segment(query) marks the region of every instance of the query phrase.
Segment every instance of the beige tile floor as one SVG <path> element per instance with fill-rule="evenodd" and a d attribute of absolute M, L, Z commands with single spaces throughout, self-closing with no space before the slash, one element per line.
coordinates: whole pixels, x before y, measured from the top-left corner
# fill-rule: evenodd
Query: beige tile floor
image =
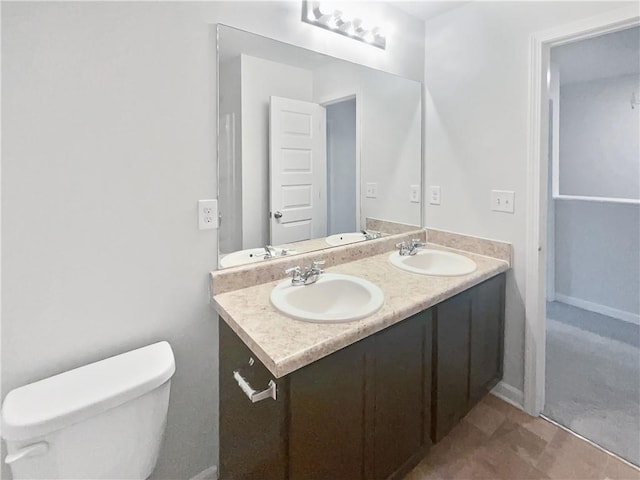
<path fill-rule="evenodd" d="M 404 480 L 485 479 L 518 480 L 538 479 L 581 480 L 593 479 L 600 480 L 640 480 L 640 471 L 547 421 L 541 418 L 532 417 L 492 395 L 487 395 L 443 440 L 433 447 L 420 464 L 406 476 Z"/>

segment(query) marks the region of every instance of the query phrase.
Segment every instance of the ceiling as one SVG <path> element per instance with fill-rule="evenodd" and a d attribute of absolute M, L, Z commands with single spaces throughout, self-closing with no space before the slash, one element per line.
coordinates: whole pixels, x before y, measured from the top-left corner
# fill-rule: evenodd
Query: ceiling
<path fill-rule="evenodd" d="M 551 61 L 558 66 L 560 75 L 560 83 L 564 84 L 589 81 L 623 75 L 640 74 L 640 27 L 634 27 L 628 29 L 583 40 L 552 48 L 551 53 Z"/>
<path fill-rule="evenodd" d="M 463 5 L 471 2 L 469 1 L 460 1 L 454 0 L 446 1 L 436 1 L 428 0 L 416 1 L 394 0 L 386 0 L 395 7 L 415 17 L 426 20 Z"/>

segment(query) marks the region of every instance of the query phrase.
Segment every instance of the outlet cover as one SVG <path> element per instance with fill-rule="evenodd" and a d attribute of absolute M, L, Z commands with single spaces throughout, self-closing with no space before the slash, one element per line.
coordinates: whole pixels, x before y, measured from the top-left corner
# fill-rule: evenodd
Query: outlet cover
<path fill-rule="evenodd" d="M 200 230 L 213 229 L 218 229 L 218 203 L 216 199 L 198 200 L 198 225 Z"/>
<path fill-rule="evenodd" d="M 365 188 L 365 196 L 368 198 L 377 198 L 377 187 L 378 189 L 377 183 L 366 183 Z"/>
<path fill-rule="evenodd" d="M 410 194 L 409 199 L 411 203 L 420 203 L 420 196 L 421 198 L 420 189 L 420 185 L 410 185 Z"/>
<path fill-rule="evenodd" d="M 440 205 L 441 203 L 441 187 L 439 186 L 430 186 L 429 189 L 429 203 L 432 205 Z"/>
<path fill-rule="evenodd" d="M 511 191 L 491 190 L 491 210 L 501 212 L 514 213 L 514 209 L 515 193 Z"/>

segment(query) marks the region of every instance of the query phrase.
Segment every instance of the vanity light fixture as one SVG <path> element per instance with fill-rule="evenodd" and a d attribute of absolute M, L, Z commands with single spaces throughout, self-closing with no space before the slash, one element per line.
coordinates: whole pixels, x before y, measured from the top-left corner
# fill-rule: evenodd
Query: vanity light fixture
<path fill-rule="evenodd" d="M 381 26 L 376 26 L 367 24 L 364 19 L 352 16 L 346 12 L 338 8 L 333 7 L 334 2 L 303 0 L 302 13 L 302 21 L 372 45 L 381 49 L 386 49 L 386 37 Z"/>

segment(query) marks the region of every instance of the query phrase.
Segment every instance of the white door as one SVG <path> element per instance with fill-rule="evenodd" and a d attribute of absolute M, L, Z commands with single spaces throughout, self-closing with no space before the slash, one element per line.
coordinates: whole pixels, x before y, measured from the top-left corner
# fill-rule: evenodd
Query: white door
<path fill-rule="evenodd" d="M 270 100 L 270 159 L 269 163 L 270 187 L 270 244 L 277 245 L 326 236 L 326 115 L 324 107 L 313 103 L 272 96 Z"/>

